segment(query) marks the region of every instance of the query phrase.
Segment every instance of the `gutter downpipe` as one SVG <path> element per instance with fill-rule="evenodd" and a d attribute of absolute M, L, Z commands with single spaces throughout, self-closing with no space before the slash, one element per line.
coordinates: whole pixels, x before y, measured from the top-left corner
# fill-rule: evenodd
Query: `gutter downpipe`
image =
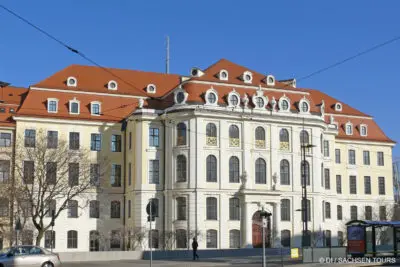
<path fill-rule="evenodd" d="M 167 152 L 166 145 L 166 131 L 167 129 L 165 120 L 166 116 L 166 112 L 164 112 L 163 117 L 161 120 L 162 123 L 164 127 L 163 138 L 163 147 L 164 151 L 163 164 L 164 171 L 163 184 L 163 219 L 162 217 L 163 225 L 163 233 L 165 236 L 166 230 L 166 218 L 165 220 L 166 214 L 166 195 L 165 197 L 166 191 L 166 187 L 165 189 L 166 183 L 166 178 L 167 174 L 166 167 L 166 157 L 167 155 L 166 150 Z M 163 245 L 164 247 L 164 251 L 165 249 L 165 241 Z"/>
<path fill-rule="evenodd" d="M 126 133 L 127 133 L 128 122 L 129 121 L 125 120 L 126 126 L 125 124 L 124 135 L 124 150 L 123 157 L 124 175 L 124 182 L 123 201 L 123 208 L 124 206 L 123 213 L 123 222 L 124 238 L 126 235 L 126 175 L 126 158 L 127 148 L 126 150 L 127 142 L 127 137 Z M 123 250 L 125 251 L 126 249 L 125 238 L 122 239 Z"/>

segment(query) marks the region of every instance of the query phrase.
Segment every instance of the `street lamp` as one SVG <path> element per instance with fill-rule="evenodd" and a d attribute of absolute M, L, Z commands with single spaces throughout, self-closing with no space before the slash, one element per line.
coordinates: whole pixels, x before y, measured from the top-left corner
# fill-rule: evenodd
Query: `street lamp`
<path fill-rule="evenodd" d="M 306 143 L 305 144 L 305 140 L 301 140 L 301 151 L 302 161 L 301 166 L 302 166 L 301 170 L 302 182 L 302 209 L 298 210 L 302 212 L 303 231 L 302 236 L 302 247 L 309 246 L 308 241 L 306 242 L 306 238 L 308 231 L 308 220 L 307 189 L 306 172 L 305 168 L 306 156 L 306 149 L 308 149 L 316 146 L 314 145 Z M 304 120 L 303 122 L 303 130 L 304 128 Z M 309 172 L 308 175 L 310 175 Z"/>
<path fill-rule="evenodd" d="M 271 215 L 272 217 L 272 213 L 265 211 L 263 207 L 262 210 L 260 212 L 260 216 L 262 219 L 262 236 L 263 254 L 263 258 L 262 263 L 263 261 L 263 267 L 267 266 L 266 265 L 265 254 L 265 229 L 267 222 L 267 217 L 268 219 Z"/>

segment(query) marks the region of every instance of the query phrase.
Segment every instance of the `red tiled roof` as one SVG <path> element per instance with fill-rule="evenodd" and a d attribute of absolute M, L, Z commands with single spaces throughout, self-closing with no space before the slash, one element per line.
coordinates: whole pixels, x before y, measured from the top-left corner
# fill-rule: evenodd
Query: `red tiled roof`
<path fill-rule="evenodd" d="M 18 116 L 45 117 L 50 118 L 99 121 L 112 122 L 119 122 L 130 115 L 135 110 L 138 105 L 138 98 L 132 98 L 87 94 L 83 94 L 71 92 L 44 91 L 34 90 L 30 90 L 23 104 L 18 112 Z M 47 108 L 47 98 L 58 98 L 58 113 L 48 113 Z M 75 99 L 80 101 L 80 115 L 70 114 L 69 111 L 69 101 Z M 91 115 L 90 104 L 93 101 L 99 101 L 101 104 L 101 114 L 103 115 L 97 116 Z"/>
<path fill-rule="evenodd" d="M 157 97 L 161 96 L 173 89 L 180 83 L 180 75 L 159 73 L 110 68 L 105 68 L 103 69 L 99 67 L 79 65 L 71 65 L 32 86 L 41 88 L 58 89 L 71 91 L 75 90 L 82 91 L 115 94 L 142 96 Z M 69 87 L 65 84 L 68 77 L 75 77 L 77 80 L 77 87 Z M 115 80 L 118 85 L 118 90 L 107 90 L 108 81 Z M 147 94 L 146 89 L 149 84 L 153 84 L 156 85 L 156 94 Z"/>
<path fill-rule="evenodd" d="M 26 95 L 29 89 L 19 87 L 9 86 L 4 87 L 0 87 L 0 126 L 7 127 L 15 127 L 15 122 L 12 117 L 19 107 L 20 104 Z"/>

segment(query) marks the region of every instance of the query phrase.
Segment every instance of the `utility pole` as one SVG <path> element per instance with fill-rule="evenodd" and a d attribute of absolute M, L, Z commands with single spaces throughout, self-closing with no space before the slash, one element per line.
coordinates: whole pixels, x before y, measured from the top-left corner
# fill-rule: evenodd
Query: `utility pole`
<path fill-rule="evenodd" d="M 150 245 L 150 267 L 152 267 L 152 219 L 150 219 L 150 243 L 149 241 Z M 152 212 L 152 199 L 150 199 L 150 215 L 151 217 L 153 213 Z"/>
<path fill-rule="evenodd" d="M 169 74 L 169 59 L 170 61 L 169 54 L 169 36 L 167 36 L 166 39 L 166 74 Z"/>

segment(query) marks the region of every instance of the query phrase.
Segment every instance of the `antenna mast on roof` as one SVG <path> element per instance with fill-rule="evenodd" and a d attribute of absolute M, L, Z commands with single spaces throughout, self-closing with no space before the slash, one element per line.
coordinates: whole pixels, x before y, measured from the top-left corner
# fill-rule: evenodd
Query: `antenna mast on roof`
<path fill-rule="evenodd" d="M 169 36 L 167 36 L 166 39 L 166 72 L 168 75 L 169 71 Z"/>

